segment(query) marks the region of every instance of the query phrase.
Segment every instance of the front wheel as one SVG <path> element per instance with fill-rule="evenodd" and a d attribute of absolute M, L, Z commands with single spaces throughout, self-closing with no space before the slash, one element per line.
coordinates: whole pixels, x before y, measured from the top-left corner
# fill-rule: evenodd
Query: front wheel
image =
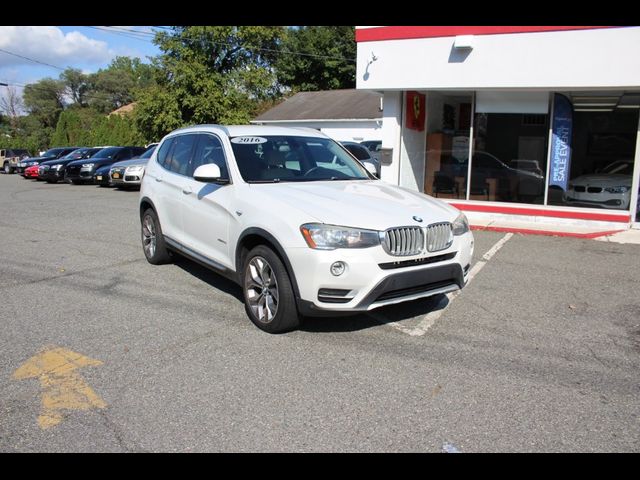
<path fill-rule="evenodd" d="M 252 322 L 259 328 L 269 333 L 280 333 L 299 328 L 301 318 L 297 310 L 294 293 L 289 276 L 281 259 L 269 248 L 263 245 L 259 245 L 250 251 L 245 260 L 243 272 L 243 290 L 245 302 L 245 309 Z"/>
<path fill-rule="evenodd" d="M 159 265 L 171 262 L 171 255 L 166 246 L 159 221 L 156 212 L 151 209 L 147 209 L 142 216 L 141 229 L 141 235 L 143 250 L 146 258 L 148 262 L 155 265 Z"/>

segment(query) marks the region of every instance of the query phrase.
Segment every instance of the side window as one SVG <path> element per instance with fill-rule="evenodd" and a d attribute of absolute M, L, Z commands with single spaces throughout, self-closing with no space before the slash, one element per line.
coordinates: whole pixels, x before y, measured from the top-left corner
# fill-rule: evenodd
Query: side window
<path fill-rule="evenodd" d="M 199 138 L 198 146 L 191 162 L 191 166 L 188 172 L 189 176 L 192 176 L 195 171 L 199 166 L 207 164 L 214 163 L 220 168 L 222 178 L 229 179 L 229 175 L 224 153 L 223 147 L 218 137 L 210 134 L 200 134 L 196 136 Z"/>
<path fill-rule="evenodd" d="M 168 168 L 172 172 L 182 175 L 187 175 L 194 145 L 198 135 L 192 134 L 186 134 L 175 137 L 174 144 L 170 154 L 167 158 L 165 164 L 165 168 Z"/>
<path fill-rule="evenodd" d="M 168 168 L 166 161 L 168 157 L 168 154 L 174 142 L 175 138 L 170 138 L 163 143 L 158 152 L 157 157 L 157 161 L 162 167 Z"/>

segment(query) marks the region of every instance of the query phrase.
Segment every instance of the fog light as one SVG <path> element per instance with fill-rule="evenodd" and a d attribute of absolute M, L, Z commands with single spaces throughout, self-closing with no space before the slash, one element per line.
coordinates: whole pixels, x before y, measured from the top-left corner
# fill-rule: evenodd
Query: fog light
<path fill-rule="evenodd" d="M 345 263 L 341 261 L 337 261 L 332 264 L 330 268 L 331 273 L 335 276 L 339 276 L 343 274 L 344 273 L 346 269 L 346 265 Z"/>

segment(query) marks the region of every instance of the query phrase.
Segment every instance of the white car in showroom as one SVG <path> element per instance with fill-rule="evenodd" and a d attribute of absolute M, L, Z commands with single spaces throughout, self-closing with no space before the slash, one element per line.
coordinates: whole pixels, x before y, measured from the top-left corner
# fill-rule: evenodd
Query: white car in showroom
<path fill-rule="evenodd" d="M 631 196 L 633 167 L 633 160 L 619 160 L 608 165 L 595 174 L 583 175 L 570 181 L 567 190 L 563 195 L 564 202 L 569 205 L 576 205 L 591 206 L 614 209 L 629 209 Z"/>
<path fill-rule="evenodd" d="M 167 263 L 178 252 L 232 279 L 243 288 L 246 312 L 255 325 L 271 334 L 296 329 L 304 316 L 319 316 L 366 311 L 382 306 L 461 289 L 467 282 L 474 242 L 467 220 L 459 210 L 429 196 L 380 181 L 340 145 L 314 129 L 277 127 L 200 125 L 177 130 L 164 137 L 148 162 L 141 186 L 139 206 L 143 252 L 151 264 Z"/>

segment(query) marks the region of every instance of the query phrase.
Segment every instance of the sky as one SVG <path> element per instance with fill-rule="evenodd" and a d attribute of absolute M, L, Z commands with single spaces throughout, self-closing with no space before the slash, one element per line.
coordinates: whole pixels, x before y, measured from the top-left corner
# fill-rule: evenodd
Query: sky
<path fill-rule="evenodd" d="M 114 57 L 119 56 L 139 57 L 143 62 L 148 63 L 148 56 L 154 56 L 160 53 L 159 49 L 151 42 L 153 29 L 148 26 L 112 26 L 108 27 L 98 26 L 94 27 L 82 26 L 0 26 L 0 83 L 25 85 L 46 77 L 57 78 L 62 71 L 54 66 L 63 69 L 70 67 L 78 68 L 87 73 L 92 73 L 107 66 Z M 42 65 L 14 55 L 27 57 L 52 66 Z"/>

